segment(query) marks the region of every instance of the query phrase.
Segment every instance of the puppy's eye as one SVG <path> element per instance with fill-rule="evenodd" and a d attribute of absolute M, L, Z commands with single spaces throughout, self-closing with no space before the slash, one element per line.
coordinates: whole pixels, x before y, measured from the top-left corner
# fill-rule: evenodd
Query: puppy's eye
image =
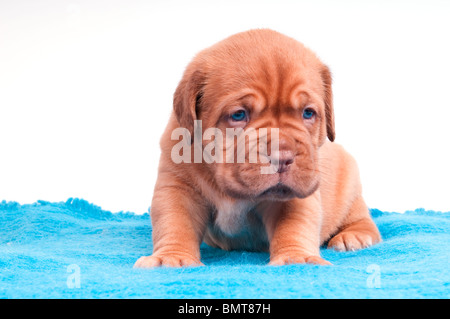
<path fill-rule="evenodd" d="M 303 112 L 303 118 L 307 120 L 309 120 L 313 118 L 316 114 L 316 113 L 313 109 L 309 108 L 305 108 Z"/>
<path fill-rule="evenodd" d="M 234 121 L 238 122 L 242 121 L 246 121 L 247 119 L 247 114 L 245 110 L 239 110 L 231 114 L 231 119 Z"/>

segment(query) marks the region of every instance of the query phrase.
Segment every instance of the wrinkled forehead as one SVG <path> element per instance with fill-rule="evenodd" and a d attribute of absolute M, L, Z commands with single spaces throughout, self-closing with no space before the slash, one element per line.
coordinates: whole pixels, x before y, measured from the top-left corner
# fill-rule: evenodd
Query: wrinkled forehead
<path fill-rule="evenodd" d="M 316 58 L 299 54 L 286 56 L 278 51 L 276 54 L 247 56 L 247 59 L 241 59 L 221 61 L 209 70 L 203 92 L 204 103 L 221 109 L 235 105 L 250 105 L 260 111 L 264 108 L 271 107 L 290 106 L 296 108 L 306 101 L 319 101 L 323 99 L 324 89 L 320 71 L 323 66 Z"/>

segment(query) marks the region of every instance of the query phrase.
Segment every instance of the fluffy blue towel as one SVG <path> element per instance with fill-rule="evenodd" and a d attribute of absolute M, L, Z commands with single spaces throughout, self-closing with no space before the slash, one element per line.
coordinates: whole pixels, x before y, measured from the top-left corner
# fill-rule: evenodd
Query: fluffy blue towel
<path fill-rule="evenodd" d="M 421 209 L 403 214 L 371 211 L 384 240 L 382 244 L 360 251 L 342 253 L 322 248 L 323 257 L 333 263 L 333 266 L 298 265 L 280 266 L 266 266 L 269 257 L 268 253 L 228 252 L 201 245 L 202 261 L 207 267 L 173 269 L 159 268 L 148 270 L 131 269 L 137 258 L 152 252 L 150 215 L 137 215 L 130 213 L 111 213 L 80 199 L 70 199 L 66 202 L 54 203 L 41 201 L 28 205 L 4 201 L 0 203 L 0 298 L 7 298 L 448 298 L 450 286 L 449 264 L 450 214 L 428 211 Z"/>

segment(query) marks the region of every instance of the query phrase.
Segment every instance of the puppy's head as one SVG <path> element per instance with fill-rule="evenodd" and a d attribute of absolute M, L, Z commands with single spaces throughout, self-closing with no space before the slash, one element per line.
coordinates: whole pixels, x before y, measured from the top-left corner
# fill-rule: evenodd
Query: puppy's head
<path fill-rule="evenodd" d="M 331 142 L 335 138 L 330 71 L 311 51 L 295 40 L 271 30 L 252 30 L 234 35 L 199 53 L 188 66 L 174 96 L 174 111 L 179 124 L 194 134 L 194 124 L 201 122 L 203 136 L 201 146 L 204 156 L 213 155 L 215 160 L 207 160 L 204 168 L 222 191 L 230 196 L 251 199 L 287 200 L 293 197 L 306 197 L 316 190 L 319 182 L 318 159 L 318 150 L 327 137 Z M 271 166 L 275 169 L 270 173 L 263 173 L 262 168 Z M 245 149 L 239 146 L 244 140 Z M 254 150 L 258 155 L 255 161 L 254 155 Z M 221 143 L 210 143 L 214 140 Z"/>

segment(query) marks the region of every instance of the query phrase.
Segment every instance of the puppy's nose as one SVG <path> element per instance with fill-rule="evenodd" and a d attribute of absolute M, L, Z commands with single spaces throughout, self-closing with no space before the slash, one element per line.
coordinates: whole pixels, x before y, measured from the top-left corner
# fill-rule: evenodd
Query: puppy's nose
<path fill-rule="evenodd" d="M 295 156 L 294 152 L 289 150 L 279 150 L 281 151 L 273 152 L 270 157 L 271 164 L 278 168 L 276 172 L 281 173 L 285 172 L 289 170 L 291 164 L 293 164 Z"/>

